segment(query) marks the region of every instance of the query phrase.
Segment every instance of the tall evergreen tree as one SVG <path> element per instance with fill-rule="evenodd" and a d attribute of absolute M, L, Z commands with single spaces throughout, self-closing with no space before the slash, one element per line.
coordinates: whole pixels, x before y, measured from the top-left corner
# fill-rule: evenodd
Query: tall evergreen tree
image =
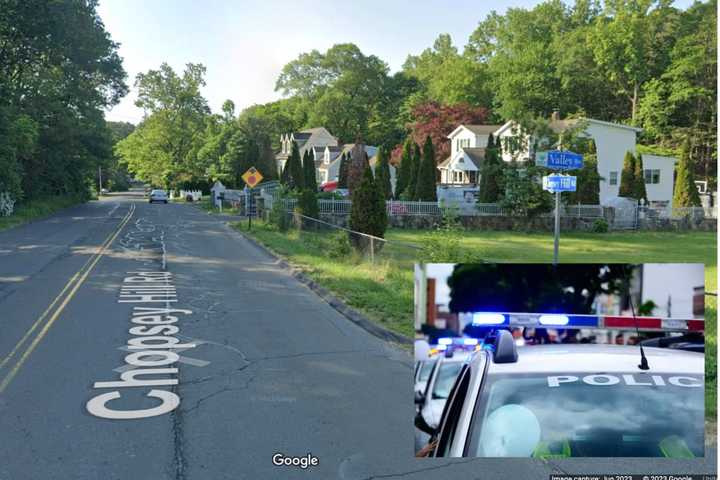
<path fill-rule="evenodd" d="M 502 173 L 503 162 L 500 158 L 499 149 L 499 138 L 496 143 L 492 135 L 489 136 L 484 159 L 479 172 L 480 176 L 478 203 L 496 203 L 501 197 Z"/>
<path fill-rule="evenodd" d="M 634 168 L 635 191 L 633 196 L 638 200 L 642 199 L 647 200 L 647 195 L 646 188 L 644 171 L 642 161 L 642 157 L 640 153 L 634 155 L 635 159 Z"/>
<path fill-rule="evenodd" d="M 317 192 L 318 187 L 316 173 L 314 157 L 313 153 L 308 149 L 305 154 L 303 160 L 304 182 L 304 188 L 312 191 L 313 192 Z"/>
<path fill-rule="evenodd" d="M 289 159 L 287 159 L 284 164 L 280 175 L 280 183 L 288 188 L 290 188 L 291 181 L 290 170 Z"/>
<path fill-rule="evenodd" d="M 635 157 L 629 150 L 625 155 L 623 163 L 623 168 L 621 174 L 619 192 L 619 196 L 624 197 L 635 198 L 636 185 L 635 174 Z"/>
<path fill-rule="evenodd" d="M 431 137 L 428 135 L 423 146 L 423 154 L 417 176 L 417 183 L 415 199 L 419 201 L 437 201 L 436 184 L 436 167 L 434 149 Z"/>
<path fill-rule="evenodd" d="M 352 190 L 352 202 L 350 220 L 350 229 L 360 232 L 383 238 L 387 225 L 387 215 L 385 199 L 374 179 L 370 167 L 366 166 L 358 186 Z M 367 250 L 370 241 L 365 237 L 349 233 L 350 242 L 359 250 Z M 379 242 L 375 242 L 376 248 L 380 248 Z"/>
<path fill-rule="evenodd" d="M 400 164 L 397 168 L 396 189 L 396 195 L 398 198 L 403 194 L 407 195 L 406 193 L 412 174 L 414 154 L 412 137 L 408 137 L 403 145 Z"/>
<path fill-rule="evenodd" d="M 700 197 L 695 184 L 695 180 L 693 170 L 694 166 L 690 156 L 690 144 L 689 139 L 686 139 L 681 148 L 681 156 L 676 171 L 676 177 L 673 198 L 673 207 L 679 208 L 686 207 L 696 207 L 701 205 Z"/>
<path fill-rule="evenodd" d="M 337 188 L 348 189 L 348 179 L 349 159 L 345 152 L 343 152 L 340 162 L 338 176 L 338 183 Z"/>
<path fill-rule="evenodd" d="M 385 199 L 391 199 L 393 196 L 389 160 L 389 156 L 385 148 L 386 147 L 380 147 L 377 154 L 377 161 L 375 165 L 375 181 L 378 187 L 383 194 Z"/>
<path fill-rule="evenodd" d="M 408 193 L 407 197 L 410 200 L 415 200 L 417 197 L 417 188 L 419 168 L 422 161 L 422 156 L 421 151 L 419 146 L 413 142 L 412 147 L 413 151 L 412 155 L 411 170 L 409 179 L 408 184 L 406 189 Z"/>
<path fill-rule="evenodd" d="M 577 177 L 577 190 L 574 192 L 568 192 L 564 194 L 566 203 L 571 205 L 573 204 L 596 205 L 600 203 L 599 197 L 601 176 L 598 174 L 596 154 L 592 153 L 584 156 L 583 168 L 574 173 Z"/>
<path fill-rule="evenodd" d="M 350 153 L 350 164 L 348 168 L 348 189 L 352 192 L 359 184 L 366 168 L 369 167 L 367 155 L 365 150 L 365 146 L 363 143 L 357 142 L 352 149 Z"/>
<path fill-rule="evenodd" d="M 291 154 L 287 161 L 286 168 L 288 171 L 288 175 L 287 186 L 291 189 L 301 190 L 304 186 L 304 179 L 303 168 L 297 143 L 293 141 L 291 150 Z"/>

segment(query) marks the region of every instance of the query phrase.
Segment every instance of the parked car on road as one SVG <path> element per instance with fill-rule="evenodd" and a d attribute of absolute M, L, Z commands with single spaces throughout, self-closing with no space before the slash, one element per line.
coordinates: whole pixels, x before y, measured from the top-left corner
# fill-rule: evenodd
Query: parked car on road
<path fill-rule="evenodd" d="M 161 202 L 167 204 L 168 202 L 168 198 L 167 193 L 163 190 L 155 189 L 157 190 L 152 190 L 149 195 L 149 203 L 157 202 Z"/>

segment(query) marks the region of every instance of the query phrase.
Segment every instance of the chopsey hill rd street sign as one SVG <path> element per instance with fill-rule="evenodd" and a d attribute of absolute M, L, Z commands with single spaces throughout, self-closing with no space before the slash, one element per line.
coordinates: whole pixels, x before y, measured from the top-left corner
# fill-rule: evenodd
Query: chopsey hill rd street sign
<path fill-rule="evenodd" d="M 257 184 L 261 182 L 264 177 L 262 175 L 255 167 L 250 167 L 241 177 L 246 184 L 250 188 L 254 188 Z"/>
<path fill-rule="evenodd" d="M 566 175 L 550 175 L 543 177 L 543 189 L 553 193 L 557 192 L 572 191 L 576 191 L 577 183 L 577 177 Z"/>

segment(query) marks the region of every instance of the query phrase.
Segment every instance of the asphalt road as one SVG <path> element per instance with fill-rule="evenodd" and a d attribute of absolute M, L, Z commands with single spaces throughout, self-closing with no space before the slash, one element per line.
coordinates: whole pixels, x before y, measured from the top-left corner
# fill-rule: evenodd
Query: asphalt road
<path fill-rule="evenodd" d="M 209 479 L 336 478 L 350 480 L 378 478 L 487 478 L 546 479 L 550 473 L 706 473 L 715 471 L 716 453 L 697 461 L 648 461 L 632 459 L 581 459 L 547 462 L 527 460 L 475 459 L 413 459 L 412 359 L 409 354 L 374 337 L 347 320 L 290 275 L 271 258 L 228 227 L 223 220 L 186 204 L 148 205 L 141 197 L 119 196 L 65 210 L 49 218 L 0 233 L 0 480 L 43 479 Z M 170 323 L 162 335 L 192 348 L 175 349 L 179 357 L 133 355 L 153 342 L 141 343 L 158 318 Z M 314 455 L 320 463 L 307 469 L 272 465 L 275 452 L 293 456 Z M 162 301 L 148 303 L 161 297 L 136 290 L 144 274 L 163 295 Z M 120 395 L 101 402 L 108 410 L 87 407 L 90 400 L 115 391 Z M 142 386 L 98 386 L 96 382 L 126 382 L 132 375 Z M 166 413 L 142 417 L 171 404 L 171 396 L 180 404 Z M 177 370 L 136 375 L 139 368 Z M 146 396 L 150 390 L 167 393 L 163 400 Z M 152 315 L 166 308 L 184 311 Z M 135 418 L 102 418 L 117 413 Z"/>

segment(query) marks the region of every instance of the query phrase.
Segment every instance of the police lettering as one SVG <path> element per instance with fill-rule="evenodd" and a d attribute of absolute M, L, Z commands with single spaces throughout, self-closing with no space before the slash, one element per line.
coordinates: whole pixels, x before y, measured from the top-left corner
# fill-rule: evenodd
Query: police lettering
<path fill-rule="evenodd" d="M 628 386 L 672 386 L 692 388 L 703 387 L 703 378 L 687 376 L 668 376 L 664 377 L 659 375 L 640 375 L 636 376 L 632 374 L 613 375 L 605 374 L 594 374 L 581 377 L 572 375 L 567 375 L 551 376 L 547 377 L 548 387 L 559 387 L 563 384 L 572 384 L 580 381 L 588 385 L 595 386 L 610 386 L 622 383 Z"/>

